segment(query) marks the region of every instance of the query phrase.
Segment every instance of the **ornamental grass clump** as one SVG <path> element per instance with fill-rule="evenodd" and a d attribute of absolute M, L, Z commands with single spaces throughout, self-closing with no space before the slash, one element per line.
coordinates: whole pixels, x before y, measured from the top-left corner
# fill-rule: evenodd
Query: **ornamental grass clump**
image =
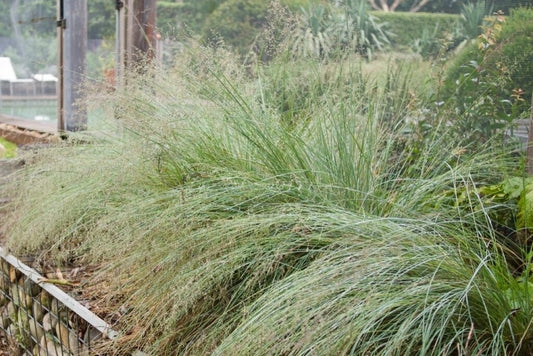
<path fill-rule="evenodd" d="M 426 138 L 419 153 L 406 148 L 411 139 L 405 125 L 417 104 L 404 99 L 416 83 L 389 81 L 387 86 L 361 75 L 357 67 L 303 62 L 287 64 L 311 83 L 325 77 L 323 86 L 305 88 L 312 100 L 298 100 L 298 110 L 288 112 L 278 104 L 284 98 L 273 91 L 292 84 L 282 78 L 303 80 L 296 75 L 268 76 L 275 67 L 242 68 L 221 49 L 191 48 L 192 56 L 183 55 L 170 72 L 153 71 L 139 78 L 130 78 L 127 90 L 118 91 L 110 98 L 98 98 L 98 106 L 116 116 L 120 133 L 42 151 L 11 185 L 12 214 L 5 226 L 10 248 L 20 254 L 39 252 L 65 259 L 77 259 L 100 266 L 87 285 L 97 285 L 113 311 L 128 311 L 120 317 L 121 336 L 108 350 L 122 355 L 137 348 L 153 354 L 394 354 L 497 354 L 530 352 L 533 339 L 528 281 L 518 280 L 506 257 L 523 258 L 514 250 L 501 244 L 486 210 L 454 206 L 455 195 L 478 184 L 498 182 L 516 162 L 490 148 L 474 153 L 444 135 L 446 128 Z M 472 206 L 482 204 L 472 193 Z M 529 264 L 519 268 L 529 272 Z"/>

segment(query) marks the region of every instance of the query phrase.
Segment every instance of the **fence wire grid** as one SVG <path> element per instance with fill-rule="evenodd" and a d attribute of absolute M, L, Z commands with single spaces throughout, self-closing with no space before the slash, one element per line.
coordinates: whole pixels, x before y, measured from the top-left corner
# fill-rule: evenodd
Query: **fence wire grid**
<path fill-rule="evenodd" d="M 106 339 L 112 339 L 116 337 L 116 333 L 102 320 L 58 288 L 48 283 L 38 283 L 42 278 L 38 273 L 12 256 L 8 255 L 0 247 L 0 329 L 21 355 L 55 356 L 64 355 L 81 356 L 98 354 L 98 346 Z"/>

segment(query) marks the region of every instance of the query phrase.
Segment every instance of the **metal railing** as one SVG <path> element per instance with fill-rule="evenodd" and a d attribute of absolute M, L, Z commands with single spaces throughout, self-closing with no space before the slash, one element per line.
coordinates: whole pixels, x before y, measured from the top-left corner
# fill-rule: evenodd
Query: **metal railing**
<path fill-rule="evenodd" d="M 43 277 L 34 270 L 0 248 L 0 319 L 0 328 L 14 347 L 23 355 L 43 355 L 47 356 L 64 355 L 78 356 L 99 354 L 97 348 L 104 340 L 114 339 L 117 335 L 108 324 L 53 284 L 42 282 Z"/>

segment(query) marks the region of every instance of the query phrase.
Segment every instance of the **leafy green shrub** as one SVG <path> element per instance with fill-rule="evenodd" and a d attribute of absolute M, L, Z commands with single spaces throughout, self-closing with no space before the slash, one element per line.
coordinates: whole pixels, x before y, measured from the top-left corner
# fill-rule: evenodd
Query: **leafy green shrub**
<path fill-rule="evenodd" d="M 511 85 L 507 88 L 506 93 L 510 94 L 512 90 L 520 88 L 524 91 L 523 97 L 530 107 L 533 88 L 533 7 L 525 8 L 513 9 L 507 21 L 503 24 L 500 39 L 500 47 L 496 48 L 492 51 L 487 64 L 497 66 L 501 64 L 508 67 Z"/>
<path fill-rule="evenodd" d="M 189 32 L 196 34 L 200 33 L 205 23 L 207 18 L 224 0 L 187 0 L 179 2 L 167 1 L 157 1 L 157 21 L 159 30 L 164 34 L 169 35 L 176 35 L 178 29 L 185 29 Z"/>
<path fill-rule="evenodd" d="M 493 8 L 484 0 L 473 3 L 469 3 L 463 4 L 462 10 L 453 28 L 442 27 L 441 23 L 437 22 L 432 30 L 429 28 L 422 28 L 421 37 L 414 40 L 411 45 L 412 50 L 426 59 L 433 59 L 451 49 L 457 47 L 463 40 L 474 38 L 481 34 L 485 16 L 491 14 Z"/>
<path fill-rule="evenodd" d="M 451 14 L 429 13 L 391 12 L 370 12 L 382 22 L 387 23 L 388 29 L 393 35 L 390 39 L 392 45 L 398 47 L 409 47 L 414 41 L 420 37 L 425 28 L 431 34 L 437 24 L 442 31 L 454 32 L 458 18 L 458 16 Z"/>
<path fill-rule="evenodd" d="M 491 24 L 485 27 L 477 42 L 465 46 L 448 67 L 442 93 L 441 99 L 447 102 L 446 106 L 457 114 L 457 119 L 454 123 L 460 135 L 469 135 L 476 140 L 485 140 L 496 134 L 501 135 L 516 119 L 527 118 L 530 106 L 533 72 L 533 9 L 522 9 L 511 11 L 511 16 L 506 19 L 500 16 L 492 18 Z"/>
<path fill-rule="evenodd" d="M 474 213 L 485 212 L 490 216 L 492 222 L 495 226 L 502 234 L 511 233 L 505 238 L 511 238 L 515 243 L 520 241 L 519 231 L 525 228 L 533 228 L 533 201 L 529 199 L 533 191 L 533 177 L 529 177 L 511 176 L 496 184 L 477 186 L 466 186 L 461 189 L 457 189 L 446 191 L 441 197 L 436 197 L 436 201 L 441 204 L 447 200 L 451 201 L 457 207 L 470 210 Z M 473 200 L 477 204 L 472 204 Z"/>
<path fill-rule="evenodd" d="M 225 43 L 236 49 L 243 54 L 249 51 L 251 45 L 265 22 L 268 6 L 268 2 L 261 0 L 228 0 L 217 8 L 208 18 L 204 27 L 204 36 L 208 39 L 217 39 L 219 35 Z"/>
<path fill-rule="evenodd" d="M 88 77 L 94 80 L 101 80 L 104 76 L 106 70 L 114 69 L 115 63 L 115 57 L 114 52 L 115 50 L 113 41 L 104 41 L 100 45 L 92 51 L 88 51 L 86 56 L 87 70 L 86 72 Z"/>
<path fill-rule="evenodd" d="M 190 9 L 187 5 L 187 3 L 179 2 L 157 1 L 157 26 L 159 31 L 165 36 L 176 32 L 177 29 L 183 24 L 192 28 L 195 27 L 193 21 L 191 21 L 188 15 Z"/>

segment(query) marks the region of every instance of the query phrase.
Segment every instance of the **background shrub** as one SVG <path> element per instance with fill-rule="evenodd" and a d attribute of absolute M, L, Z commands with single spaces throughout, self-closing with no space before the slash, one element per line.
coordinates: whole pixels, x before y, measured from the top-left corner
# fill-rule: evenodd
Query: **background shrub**
<path fill-rule="evenodd" d="M 522 8 L 510 11 L 512 15 L 503 22 L 496 43 L 485 51 L 480 50 L 480 44 L 472 43 L 461 50 L 449 65 L 447 73 L 447 81 L 448 91 L 452 88 L 468 66 L 474 62 L 481 65 L 484 73 L 494 75 L 505 74 L 507 85 L 500 88 L 502 95 L 511 96 L 513 89 L 520 89 L 524 91 L 522 97 L 529 105 L 531 100 L 533 80 L 533 9 Z"/>
<path fill-rule="evenodd" d="M 372 14 L 382 22 L 386 23 L 390 32 L 395 35 L 390 38 L 392 45 L 396 47 L 408 47 L 415 40 L 421 37 L 422 32 L 425 30 L 432 33 L 437 25 L 441 31 L 455 32 L 458 15 L 451 14 L 429 13 L 387 12 L 372 12 Z"/>
<path fill-rule="evenodd" d="M 202 31 L 204 39 L 212 40 L 220 36 L 224 41 L 227 44 L 238 50 L 241 54 L 247 52 L 253 42 L 266 24 L 269 6 L 274 1 L 252 0 L 228 0 L 218 7 L 207 19 Z M 309 0 L 283 0 L 278 2 L 292 11 L 298 11 L 301 7 L 305 7 L 312 2 Z"/>
<path fill-rule="evenodd" d="M 229 0 L 223 4 L 208 17 L 204 29 L 204 36 L 208 39 L 213 39 L 221 36 L 225 43 L 233 47 L 242 53 L 246 52 L 264 24 L 265 24 L 268 7 L 268 2 L 261 0 Z"/>
<path fill-rule="evenodd" d="M 170 34 L 180 27 L 183 22 L 188 23 L 190 26 L 193 22 L 188 20 L 190 17 L 192 9 L 185 3 L 178 3 L 163 1 L 159 1 L 157 4 L 157 26 L 160 32 L 164 35 Z"/>
<path fill-rule="evenodd" d="M 532 90 L 533 66 L 533 9 L 522 8 L 511 12 L 511 16 L 505 20 L 501 16 L 493 19 L 493 24 L 485 28 L 485 32 L 481 35 L 479 40 L 464 47 L 450 63 L 447 71 L 441 98 L 446 101 L 449 108 L 457 114 L 458 119 L 455 123 L 458 132 L 472 134 L 478 139 L 484 140 L 495 134 L 501 134 L 507 128 L 513 125 L 514 120 L 528 117 Z"/>
<path fill-rule="evenodd" d="M 495 48 L 489 59 L 489 63 L 495 65 L 501 63 L 507 66 L 510 70 L 509 75 L 513 86 L 506 88 L 506 92 L 510 93 L 512 89 L 521 88 L 524 92 L 524 99 L 530 104 L 533 86 L 533 8 L 519 8 L 521 9 L 511 10 L 511 16 L 503 25 L 500 38 L 501 48 Z"/>

